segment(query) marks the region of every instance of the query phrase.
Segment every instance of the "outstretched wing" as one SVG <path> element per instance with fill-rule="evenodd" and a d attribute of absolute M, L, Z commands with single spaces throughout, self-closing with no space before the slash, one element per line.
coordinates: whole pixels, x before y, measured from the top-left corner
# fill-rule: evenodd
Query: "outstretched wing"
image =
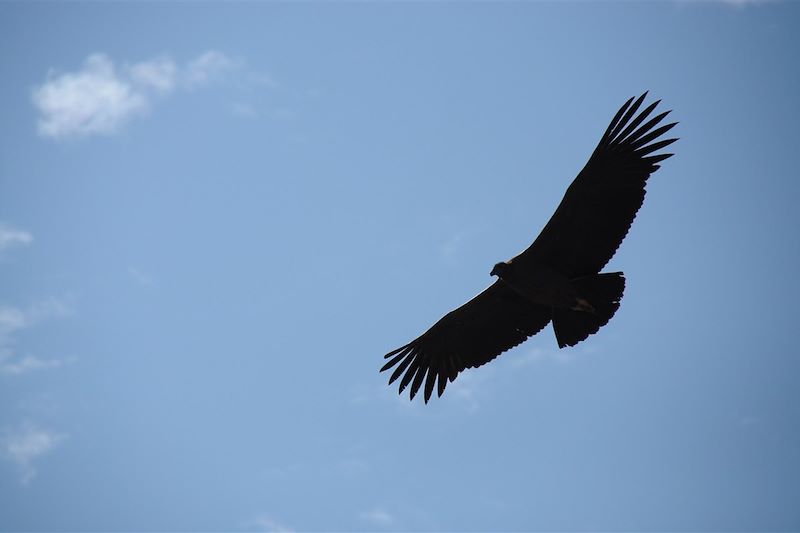
<path fill-rule="evenodd" d="M 389 380 L 389 385 L 402 375 L 399 390 L 400 394 L 410 384 L 410 397 L 412 400 L 425 380 L 424 398 L 427 403 L 438 380 L 438 395 L 442 396 L 448 381 L 454 380 L 461 371 L 486 364 L 503 352 L 521 343 L 544 328 L 551 319 L 551 309 L 528 301 L 511 289 L 503 282 L 498 280 L 471 300 L 443 317 L 417 339 L 387 354 L 384 359 L 390 359 L 380 370 L 385 371 L 397 365 Z"/>
<path fill-rule="evenodd" d="M 674 138 L 663 140 L 657 140 L 677 123 L 672 123 L 657 127 L 670 111 L 659 114 L 643 124 L 660 102 L 656 101 L 635 116 L 647 93 L 643 93 L 634 103 L 632 97 L 617 112 L 587 164 L 571 184 L 556 211 L 532 245 L 512 260 L 515 264 L 530 265 L 547 265 L 571 278 L 594 274 L 600 271 L 613 256 L 627 233 L 644 199 L 646 180 L 659 167 L 658 163 L 673 155 L 669 153 L 650 155 L 678 140 Z"/>

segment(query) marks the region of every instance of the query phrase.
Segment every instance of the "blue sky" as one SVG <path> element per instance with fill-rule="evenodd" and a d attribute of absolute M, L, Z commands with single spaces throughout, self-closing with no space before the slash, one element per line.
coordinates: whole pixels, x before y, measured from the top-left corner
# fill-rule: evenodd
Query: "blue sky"
<path fill-rule="evenodd" d="M 0 3 L 0 420 L 0 530 L 377 530 L 800 530 L 800 362 L 795 340 L 800 264 L 797 155 L 800 82 L 797 33 L 800 5 L 793 2 L 663 2 L 649 3 L 68 3 Z M 675 153 L 651 179 L 644 207 L 609 270 L 625 270 L 628 282 L 622 306 L 608 326 L 575 348 L 559 350 L 550 328 L 485 367 L 462 374 L 440 400 L 408 402 L 377 373 L 383 354 L 415 337 L 442 315 L 487 286 L 492 265 L 521 251 L 536 236 L 622 102 L 648 88 L 680 122 Z"/>

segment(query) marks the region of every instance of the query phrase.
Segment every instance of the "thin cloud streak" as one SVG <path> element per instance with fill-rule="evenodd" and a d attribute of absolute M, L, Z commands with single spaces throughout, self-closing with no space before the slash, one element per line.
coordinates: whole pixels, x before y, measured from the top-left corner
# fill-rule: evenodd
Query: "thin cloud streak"
<path fill-rule="evenodd" d="M 458 231 L 450 236 L 450 237 L 440 244 L 439 249 L 439 254 L 442 259 L 449 263 L 455 263 L 463 248 L 466 237 L 466 233 L 463 231 Z"/>
<path fill-rule="evenodd" d="M 47 360 L 43 360 L 31 355 L 27 355 L 15 361 L 3 362 L 0 366 L 0 372 L 12 375 L 18 375 L 37 370 L 43 369 L 58 368 L 63 365 L 63 361 L 57 359 Z"/>
<path fill-rule="evenodd" d="M 393 516 L 381 508 L 377 507 L 376 508 L 359 513 L 359 518 L 374 527 L 386 528 L 395 524 L 395 520 Z"/>
<path fill-rule="evenodd" d="M 716 0 L 722 3 L 730 6 L 740 8 L 748 6 L 762 5 L 770 3 L 774 3 L 776 0 Z"/>
<path fill-rule="evenodd" d="M 15 228 L 4 223 L 0 223 L 0 253 L 9 248 L 21 245 L 28 245 L 33 242 L 33 237 L 29 232 Z"/>
<path fill-rule="evenodd" d="M 557 349 L 559 348 L 546 349 L 537 347 L 527 350 L 518 350 L 518 355 L 508 358 L 508 363 L 514 368 L 521 368 L 540 363 L 549 360 L 564 364 L 574 361 L 576 349 Z M 577 349 L 581 352 L 585 352 L 587 350 Z"/>
<path fill-rule="evenodd" d="M 743 9 L 752 6 L 760 6 L 777 3 L 780 0 L 676 0 L 680 4 L 694 4 L 698 5 L 702 4 L 706 5 L 711 4 L 716 4 L 736 9 Z"/>
<path fill-rule="evenodd" d="M 248 526 L 257 530 L 257 531 L 261 531 L 275 533 L 290 533 L 294 530 L 278 522 L 268 515 L 260 515 L 249 522 Z"/>

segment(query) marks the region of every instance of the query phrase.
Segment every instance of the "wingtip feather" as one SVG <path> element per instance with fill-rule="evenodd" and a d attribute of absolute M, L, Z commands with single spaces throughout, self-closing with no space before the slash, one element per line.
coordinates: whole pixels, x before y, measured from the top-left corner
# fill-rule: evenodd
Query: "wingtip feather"
<path fill-rule="evenodd" d="M 391 376 L 388 383 L 390 386 L 394 382 L 413 361 L 415 357 L 413 353 L 406 354 L 406 359 L 402 362 L 400 364 L 395 370 Z"/>
<path fill-rule="evenodd" d="M 447 383 L 447 376 L 443 368 L 439 370 L 438 379 L 438 384 L 437 391 L 438 397 L 441 397 L 446 387 Z"/>
<path fill-rule="evenodd" d="M 420 364 L 420 356 L 418 353 L 414 358 L 413 362 L 409 366 L 404 375 L 399 387 L 399 393 L 402 393 L 404 389 L 408 386 L 411 381 L 419 368 Z"/>
<path fill-rule="evenodd" d="M 619 120 L 619 122 L 610 133 L 607 140 L 609 142 L 613 142 L 621 131 L 628 123 L 631 118 L 636 112 L 638 110 L 647 94 L 647 91 L 638 98 L 636 100 Z"/>
<path fill-rule="evenodd" d="M 410 346 L 410 344 L 406 344 L 406 345 L 400 347 L 396 349 L 391 351 L 385 355 L 384 354 L 384 359 L 387 359 L 402 351 Z"/>
<path fill-rule="evenodd" d="M 397 355 L 383 365 L 379 372 L 382 372 L 391 368 L 405 357 L 411 352 L 411 348 L 407 348 L 397 353 Z"/>
<path fill-rule="evenodd" d="M 410 400 L 413 400 L 418 392 L 424 378 L 425 374 L 425 369 L 422 367 L 418 367 L 416 374 L 410 388 Z"/>
<path fill-rule="evenodd" d="M 606 130 L 601 138 L 601 144 L 607 142 L 610 137 L 611 132 L 616 128 L 621 118 L 635 98 L 635 96 L 632 96 L 623 104 L 615 114 L 608 126 Z"/>
<path fill-rule="evenodd" d="M 428 370 L 428 374 L 425 383 L 424 400 L 427 405 L 430 398 L 436 383 L 437 374 L 432 368 Z"/>

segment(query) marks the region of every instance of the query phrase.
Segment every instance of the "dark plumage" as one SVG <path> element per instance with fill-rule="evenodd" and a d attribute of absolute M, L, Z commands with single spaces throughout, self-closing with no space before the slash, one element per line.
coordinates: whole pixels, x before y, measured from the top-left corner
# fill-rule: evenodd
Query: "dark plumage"
<path fill-rule="evenodd" d="M 402 376 L 399 388 L 400 393 L 409 385 L 412 400 L 424 382 L 424 397 L 426 404 L 435 389 L 440 397 L 448 382 L 452 382 L 463 369 L 481 366 L 540 331 L 552 320 L 559 347 L 572 346 L 596 332 L 609 321 L 619 307 L 625 284 L 623 272 L 599 273 L 613 256 L 627 233 L 644 199 L 646 180 L 671 153 L 652 154 L 678 139 L 657 140 L 677 123 L 658 126 L 669 111 L 661 113 L 647 120 L 660 101 L 654 102 L 636 115 L 647 93 L 635 100 L 631 97 L 617 112 L 586 165 L 571 184 L 555 212 L 533 244 L 511 260 L 496 264 L 490 273 L 499 279 L 464 305 L 448 313 L 418 338 L 386 355 L 387 362 L 380 371 L 395 368 L 389 380 L 390 384 Z"/>

